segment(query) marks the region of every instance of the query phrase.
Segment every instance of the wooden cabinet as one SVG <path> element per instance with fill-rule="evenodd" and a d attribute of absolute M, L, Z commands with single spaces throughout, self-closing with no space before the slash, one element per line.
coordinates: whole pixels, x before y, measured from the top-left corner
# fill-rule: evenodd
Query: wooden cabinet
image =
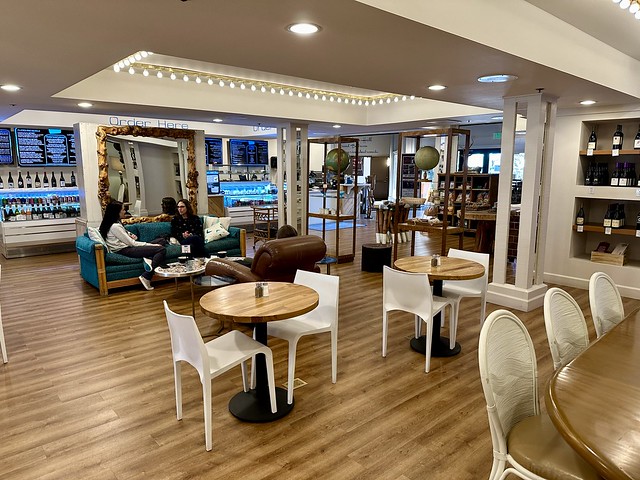
<path fill-rule="evenodd" d="M 449 205 L 454 208 L 449 208 L 449 221 L 452 221 L 454 225 L 459 225 L 459 212 L 464 201 L 467 208 L 475 206 L 493 207 L 497 200 L 499 174 L 473 174 L 467 173 L 465 185 L 463 172 L 450 173 L 449 185 L 450 195 Z M 438 175 L 438 192 L 440 200 L 440 209 L 441 215 L 444 215 L 445 208 L 444 201 L 444 197 L 446 182 L 445 174 Z M 469 230 L 475 230 L 476 220 L 467 220 L 465 227 Z"/>

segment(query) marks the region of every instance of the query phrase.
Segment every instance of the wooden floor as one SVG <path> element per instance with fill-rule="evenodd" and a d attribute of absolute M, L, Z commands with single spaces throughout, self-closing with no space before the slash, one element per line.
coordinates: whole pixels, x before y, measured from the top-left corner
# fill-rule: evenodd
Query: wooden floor
<path fill-rule="evenodd" d="M 182 282 L 177 292 L 172 282 L 161 283 L 149 293 L 140 286 L 114 291 L 106 299 L 81 279 L 75 253 L 2 261 L 1 305 L 10 363 L 0 367 L 0 477 L 4 479 L 236 479 L 487 479 L 491 464 L 491 442 L 477 366 L 477 342 L 480 325 L 477 299 L 464 300 L 457 334 L 463 350 L 457 357 L 431 360 L 431 373 L 424 374 L 424 357 L 408 348 L 414 322 L 409 314 L 397 313 L 391 316 L 387 359 L 381 357 L 381 274 L 361 272 L 359 250 L 354 263 L 333 265 L 331 270 L 341 281 L 337 385 L 331 383 L 329 334 L 300 340 L 296 375 L 308 384 L 296 390 L 294 410 L 288 417 L 267 425 L 238 422 L 226 409 L 230 397 L 242 388 L 239 368 L 213 381 L 213 452 L 205 452 L 201 389 L 196 373 L 192 368 L 183 368 L 184 420 L 176 421 L 169 335 L 162 307 L 163 298 L 179 313 L 190 313 L 189 287 Z M 540 386 L 544 386 L 553 370 L 540 310 L 518 314 L 530 330 L 538 357 Z M 277 383 L 286 382 L 286 343 L 272 340 Z M 568 290 L 582 307 L 594 339 L 586 292 L 573 288 Z M 418 253 L 438 252 L 439 240 L 419 237 Z M 375 241 L 373 226 L 357 229 L 358 244 Z M 212 332 L 218 326 L 198 312 L 197 321 L 203 335 Z M 625 300 L 625 309 L 640 305 L 640 300 Z M 498 307 L 489 304 L 487 314 Z M 198 286 L 198 295 L 208 291 Z"/>

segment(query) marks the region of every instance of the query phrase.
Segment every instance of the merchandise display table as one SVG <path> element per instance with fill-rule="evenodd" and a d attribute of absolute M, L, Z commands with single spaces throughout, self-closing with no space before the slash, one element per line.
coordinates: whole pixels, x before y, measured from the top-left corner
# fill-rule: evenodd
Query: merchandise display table
<path fill-rule="evenodd" d="M 442 296 L 443 280 L 468 280 L 478 278 L 484 275 L 484 266 L 476 262 L 464 259 L 448 257 L 441 257 L 441 266 L 431 267 L 431 256 L 415 256 L 398 259 L 394 264 L 397 269 L 409 272 L 427 274 L 433 286 L 433 296 Z M 434 316 L 431 353 L 432 357 L 445 357 L 457 355 L 462 350 L 458 342 L 453 349 L 449 349 L 449 339 L 440 336 L 441 322 L 441 312 Z M 426 350 L 426 336 L 411 339 L 411 347 L 415 350 L 424 354 Z"/>
<path fill-rule="evenodd" d="M 268 282 L 270 295 L 256 298 L 254 293 L 255 283 L 240 283 L 223 287 L 205 294 L 200 300 L 201 311 L 208 316 L 222 322 L 227 321 L 254 325 L 254 338 L 267 346 L 267 322 L 291 318 L 311 311 L 318 305 L 319 297 L 316 291 L 303 285 L 281 282 Z M 256 376 L 256 388 L 247 392 L 240 392 L 230 400 L 229 411 L 238 419 L 251 422 L 269 422 L 286 416 L 293 409 L 293 404 L 287 404 L 287 391 L 276 386 L 277 413 L 271 413 L 266 366 L 264 356 L 258 355 L 255 360 Z"/>

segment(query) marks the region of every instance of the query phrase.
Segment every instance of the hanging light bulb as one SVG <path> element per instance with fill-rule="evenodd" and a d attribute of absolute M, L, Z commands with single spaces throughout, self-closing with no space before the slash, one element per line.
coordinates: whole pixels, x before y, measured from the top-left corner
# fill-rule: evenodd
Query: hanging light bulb
<path fill-rule="evenodd" d="M 135 69 L 131 66 L 128 71 L 131 75 L 135 74 Z"/>
<path fill-rule="evenodd" d="M 195 82 L 198 84 L 202 83 L 201 82 L 201 80 L 199 76 L 196 76 Z"/>
<path fill-rule="evenodd" d="M 141 52 L 136 52 L 138 53 L 134 54 L 134 57 L 136 61 L 140 61 L 142 58 Z"/>
<path fill-rule="evenodd" d="M 130 66 L 131 64 L 131 63 L 128 59 L 124 59 L 126 60 L 123 60 L 124 65 L 126 66 Z"/>
<path fill-rule="evenodd" d="M 224 87 L 225 85 L 225 83 L 221 78 L 218 83 L 218 84 L 220 87 Z"/>
<path fill-rule="evenodd" d="M 132 55 L 128 57 L 127 58 L 131 64 L 135 63 L 135 61 L 136 61 L 134 56 Z"/>
<path fill-rule="evenodd" d="M 630 0 L 621 0 L 619 7 L 622 9 L 626 9 L 630 6 L 631 2 Z"/>
<path fill-rule="evenodd" d="M 298 92 L 298 97 L 301 98 L 303 97 L 303 93 L 302 92 Z"/>
<path fill-rule="evenodd" d="M 369 106 L 369 100 L 366 100 L 365 102 L 365 106 Z"/>
<path fill-rule="evenodd" d="M 409 98 L 411 99 L 409 100 L 414 100 L 415 99 L 415 95 L 411 95 Z"/>
<path fill-rule="evenodd" d="M 153 53 L 150 52 L 144 51 L 142 51 L 140 52 L 140 53 L 143 58 L 145 58 Z"/>
<path fill-rule="evenodd" d="M 321 98 L 323 100 L 321 101 L 326 101 L 326 95 L 323 94 Z"/>
<path fill-rule="evenodd" d="M 120 66 L 117 64 L 116 63 L 113 67 L 114 72 L 118 73 L 119 71 L 120 73 Z"/>
<path fill-rule="evenodd" d="M 210 77 L 207 81 L 208 85 L 213 85 L 214 82 L 213 81 Z"/>
<path fill-rule="evenodd" d="M 383 103 L 383 99 L 379 99 L 379 102 L 378 102 L 381 106 Z"/>
<path fill-rule="evenodd" d="M 187 74 L 184 74 L 183 76 L 183 80 L 184 82 L 188 82 L 189 80 L 189 78 Z"/>
<path fill-rule="evenodd" d="M 284 95 L 285 94 L 285 90 L 282 88 L 281 87 L 279 91 L 280 95 Z"/>
<path fill-rule="evenodd" d="M 289 90 L 288 93 L 289 96 L 293 96 L 294 94 L 295 93 L 291 90 Z"/>
<path fill-rule="evenodd" d="M 257 87 L 256 86 L 252 84 L 250 88 L 251 90 L 251 91 L 255 92 L 257 89 Z"/>
<path fill-rule="evenodd" d="M 243 90 L 247 89 L 246 88 L 245 84 L 243 83 L 240 84 L 240 89 Z"/>
<path fill-rule="evenodd" d="M 360 98 L 357 103 L 361 106 L 363 102 L 362 101 Z"/>
<path fill-rule="evenodd" d="M 233 89 L 234 87 L 235 89 L 235 84 L 232 80 L 229 84 L 229 87 Z"/>
<path fill-rule="evenodd" d="M 158 71 L 156 75 L 158 79 L 159 77 L 159 79 L 162 78 L 163 78 L 163 74 L 162 71 Z"/>
<path fill-rule="evenodd" d="M 639 11 L 640 11 L 640 6 L 637 1 L 635 1 L 630 5 L 629 10 L 629 12 L 633 14 L 634 14 Z"/>
<path fill-rule="evenodd" d="M 171 81 L 172 80 L 176 80 L 176 78 L 177 78 L 175 73 L 173 71 L 170 76 Z"/>
<path fill-rule="evenodd" d="M 354 99 L 352 99 L 351 102 L 352 105 L 355 105 L 356 104 L 356 100 Z"/>
<path fill-rule="evenodd" d="M 270 90 L 271 94 L 275 94 L 276 93 L 276 89 L 273 87 L 272 86 Z"/>
<path fill-rule="evenodd" d="M 305 97 L 307 98 L 305 99 L 310 99 L 311 97 L 310 93 L 307 93 Z"/>
<path fill-rule="evenodd" d="M 318 100 L 319 97 L 318 94 L 314 94 L 314 100 Z"/>
<path fill-rule="evenodd" d="M 406 95 L 404 96 L 402 96 L 402 101 L 406 101 L 407 99 Z"/>
<path fill-rule="evenodd" d="M 265 86 L 261 86 L 261 89 L 260 89 L 262 93 L 265 93 L 266 92 L 266 88 Z"/>
<path fill-rule="evenodd" d="M 149 73 L 147 69 L 145 68 L 143 71 L 143 76 L 148 77 L 149 75 Z"/>
<path fill-rule="evenodd" d="M 387 104 L 391 103 L 391 99 L 389 98 L 387 98 L 386 102 Z"/>
<path fill-rule="evenodd" d="M 399 101 L 399 98 L 398 97 L 394 97 L 394 100 L 392 101 L 397 102 Z"/>
<path fill-rule="evenodd" d="M 337 101 L 338 103 L 342 103 L 343 99 L 340 97 L 338 97 Z"/>
<path fill-rule="evenodd" d="M 330 96 L 329 99 L 330 102 L 334 102 L 335 98 L 334 100 L 334 96 Z"/>
<path fill-rule="evenodd" d="M 124 69 L 126 65 L 125 65 L 124 61 L 120 60 L 122 61 L 118 62 L 118 66 L 122 69 Z"/>

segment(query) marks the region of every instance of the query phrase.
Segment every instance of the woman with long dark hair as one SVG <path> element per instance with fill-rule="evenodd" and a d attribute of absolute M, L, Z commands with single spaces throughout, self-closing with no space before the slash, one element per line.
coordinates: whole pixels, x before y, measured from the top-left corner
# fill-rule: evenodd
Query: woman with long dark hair
<path fill-rule="evenodd" d="M 121 222 L 125 215 L 125 210 L 123 204 L 117 201 L 113 201 L 106 206 L 104 215 L 99 230 L 106 243 L 109 250 L 131 258 L 143 258 L 147 266 L 150 262 L 150 271 L 145 271 L 139 278 L 140 281 L 147 290 L 152 290 L 151 281 L 153 275 L 154 269 L 164 263 L 166 252 L 165 246 L 167 240 L 161 239 L 157 239 L 150 243 L 138 241 L 136 236 L 125 229 Z"/>
<path fill-rule="evenodd" d="M 177 213 L 171 221 L 171 235 L 176 238 L 181 245 L 190 245 L 191 255 L 195 257 L 202 257 L 206 256 L 204 245 L 204 241 L 203 226 L 200 217 L 194 214 L 193 209 L 189 201 L 185 199 L 180 199 L 177 203 Z"/>

